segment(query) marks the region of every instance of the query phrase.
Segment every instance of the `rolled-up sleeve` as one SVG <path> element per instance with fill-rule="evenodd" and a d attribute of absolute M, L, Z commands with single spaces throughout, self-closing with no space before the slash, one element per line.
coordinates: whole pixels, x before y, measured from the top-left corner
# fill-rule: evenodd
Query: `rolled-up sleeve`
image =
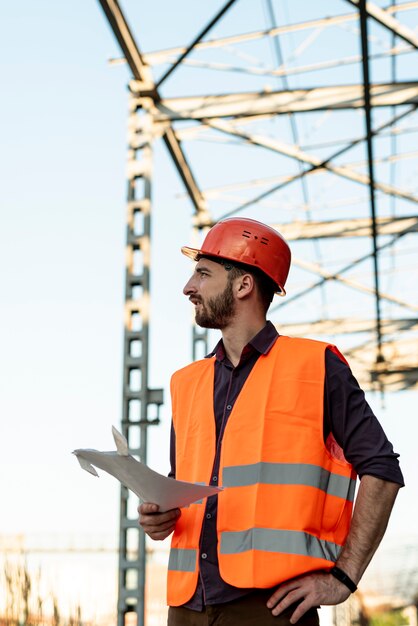
<path fill-rule="evenodd" d="M 399 464 L 399 455 L 395 452 L 380 423 L 367 402 L 363 391 L 359 386 L 349 367 L 333 352 L 326 350 L 326 374 L 324 403 L 325 417 L 325 425 L 329 428 L 337 442 L 343 450 L 345 458 L 351 463 L 360 478 L 365 474 L 374 476 L 381 479 L 404 485 L 403 477 Z"/>

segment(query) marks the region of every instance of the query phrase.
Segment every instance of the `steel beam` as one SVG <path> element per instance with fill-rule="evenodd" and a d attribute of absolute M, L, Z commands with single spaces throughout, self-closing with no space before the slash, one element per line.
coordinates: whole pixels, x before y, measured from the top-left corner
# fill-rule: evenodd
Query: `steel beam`
<path fill-rule="evenodd" d="M 352 279 L 344 277 L 341 272 L 330 272 L 317 264 L 293 257 L 292 260 L 292 264 L 304 270 L 317 274 L 327 281 L 331 280 L 335 280 L 346 286 L 361 292 L 371 295 L 376 296 L 375 288 L 369 287 Z M 380 298 L 383 300 L 402 307 L 414 312 L 414 313 L 418 312 L 418 306 L 396 297 L 388 293 L 380 292 Z"/>
<path fill-rule="evenodd" d="M 150 68 L 145 63 L 117 0 L 99 0 L 111 27 L 133 74 L 135 80 L 131 83 L 136 95 L 142 97 L 151 97 L 154 103 L 161 99 L 152 78 Z M 173 129 L 169 127 L 163 134 L 164 141 L 171 154 L 175 165 L 185 185 L 197 213 L 206 210 L 205 202 L 180 144 Z M 137 101 L 138 107 L 142 104 Z"/>
<path fill-rule="evenodd" d="M 389 335 L 405 334 L 409 332 L 416 332 L 418 328 L 418 318 L 390 319 L 382 320 L 383 341 L 382 346 L 383 361 L 377 364 L 374 360 L 369 341 L 353 347 L 343 349 L 343 353 L 349 360 L 352 371 L 362 388 L 366 391 L 372 391 L 382 387 L 389 391 L 397 391 L 405 389 L 418 389 L 418 338 L 410 334 L 407 339 L 399 340 L 388 339 Z M 375 320 L 371 319 L 367 320 L 351 319 L 336 319 L 324 320 L 308 323 L 277 325 L 278 331 L 287 335 L 297 337 L 330 337 L 334 336 L 370 334 L 375 326 Z"/>
<path fill-rule="evenodd" d="M 355 259 L 340 269 L 335 273 L 319 273 L 323 277 L 318 281 L 308 286 L 307 288 L 300 291 L 294 295 L 287 298 L 281 302 L 280 307 L 282 308 L 290 304 L 312 290 L 321 286 L 326 281 L 334 279 L 339 280 L 340 277 L 357 265 L 369 259 L 372 253 L 368 253 Z M 379 246 L 380 251 L 390 248 L 402 237 L 409 233 L 409 226 L 406 229 L 402 230 L 395 235 L 387 242 Z M 397 304 L 409 306 L 407 303 L 395 302 Z M 271 308 L 270 312 L 274 312 L 278 307 Z"/>
<path fill-rule="evenodd" d="M 335 318 L 295 324 L 286 324 L 284 329 L 287 335 L 298 337 L 311 337 L 316 335 L 321 336 L 327 336 L 366 333 L 372 333 L 375 326 L 375 319 Z M 381 324 L 384 336 L 411 331 L 418 331 L 418 317 L 410 317 L 412 318 L 392 319 L 382 319 Z M 276 327 L 280 332 L 280 324 Z"/>
<path fill-rule="evenodd" d="M 301 222 L 296 221 L 287 223 L 275 224 L 274 226 L 288 241 L 327 238 L 372 237 L 372 222 L 371 218 L 358 218 L 353 219 L 313 222 Z M 376 217 L 376 223 L 378 226 L 380 235 L 392 235 L 409 232 L 418 232 L 418 216 L 400 216 L 398 217 Z"/>
<path fill-rule="evenodd" d="M 149 346 L 150 255 L 151 251 L 151 182 L 152 160 L 152 116 L 142 108 L 140 120 L 136 110 L 131 111 L 130 129 L 135 128 L 141 137 L 141 142 L 135 141 L 135 133 L 131 131 L 128 155 L 128 211 L 126 245 L 125 322 L 123 368 L 122 431 L 128 442 L 130 453 L 145 463 L 147 459 L 147 428 L 158 423 L 159 406 L 163 403 L 163 390 L 148 388 Z M 120 494 L 118 604 L 118 626 L 127 626 L 128 614 L 135 613 L 137 626 L 143 626 L 145 622 L 145 574 L 146 568 L 145 535 L 138 525 L 136 511 L 139 502 L 137 497 L 123 486 Z M 156 407 L 151 417 L 151 407 Z"/>
<path fill-rule="evenodd" d="M 373 359 L 373 354 L 370 350 L 370 346 L 368 342 L 360 346 L 344 350 L 354 373 L 360 384 L 366 390 L 376 390 L 382 387 L 388 391 L 396 391 L 408 389 L 418 389 L 418 340 L 416 336 L 400 340 L 389 341 L 382 344 L 383 361 L 376 364 Z"/>
<path fill-rule="evenodd" d="M 221 9 L 214 17 L 194 39 L 190 45 L 181 53 L 179 57 L 175 62 L 165 73 L 159 80 L 156 86 L 157 89 L 173 72 L 185 59 L 193 50 L 196 46 L 221 19 L 224 15 L 229 9 L 237 0 L 228 0 L 224 6 Z"/>
<path fill-rule="evenodd" d="M 347 110 L 364 108 L 365 104 L 363 84 L 359 84 L 292 90 L 283 90 L 272 92 L 250 92 L 219 95 L 211 95 L 164 99 L 156 103 L 157 110 L 155 116 L 155 122 L 169 122 L 181 120 L 208 120 L 224 118 L 243 118 L 247 116 L 272 115 L 329 110 Z M 383 107 L 399 105 L 418 104 L 418 81 L 374 84 L 370 86 L 370 99 L 372 107 Z"/>
<path fill-rule="evenodd" d="M 207 328 L 201 328 L 196 325 L 196 323 L 193 323 L 192 328 L 192 359 L 193 361 L 204 358 L 209 352 L 209 334 Z M 209 225 L 200 223 L 195 220 L 192 231 L 192 247 L 199 249 L 203 240 L 209 229 Z"/>
<path fill-rule="evenodd" d="M 183 65 L 200 69 L 209 69 L 222 72 L 232 72 L 243 74 L 273 77 L 288 77 L 300 74 L 356 64 L 362 60 L 360 55 L 337 58 L 305 65 L 280 67 L 276 68 L 260 67 L 255 65 L 243 67 L 239 65 L 234 65 L 227 63 L 202 61 L 187 58 L 183 61 Z M 414 53 L 414 49 L 403 44 L 381 52 L 370 55 L 370 61 L 375 61 L 387 58 L 396 58 L 397 56 Z M 110 60 L 112 64 L 119 64 L 125 62 L 124 58 Z M 144 59 L 148 60 L 148 55 L 144 55 Z"/>
<path fill-rule="evenodd" d="M 370 179 L 368 175 L 356 172 L 347 166 L 334 165 L 330 160 L 325 160 L 307 153 L 296 146 L 277 140 L 258 135 L 251 134 L 237 129 L 231 124 L 225 121 L 207 120 L 203 122 L 210 127 L 235 137 L 239 137 L 245 141 L 306 163 L 312 166 L 310 170 L 304 173 L 306 174 L 323 169 L 331 172 L 337 175 L 357 183 L 368 186 L 370 185 Z M 417 203 L 418 201 L 418 196 L 384 183 L 375 182 L 375 189 L 392 196 L 394 196 Z M 294 176 L 293 180 L 300 178 L 300 174 Z M 254 200 L 252 200 L 247 204 L 254 204 Z"/>
<path fill-rule="evenodd" d="M 209 69 L 222 72 L 237 72 L 241 74 L 245 74 L 261 76 L 267 76 L 279 78 L 287 76 L 293 76 L 297 74 L 304 74 L 307 72 L 316 72 L 337 67 L 352 65 L 361 61 L 361 56 L 356 55 L 352 56 L 332 59 L 306 65 L 291 66 L 272 68 L 261 67 L 254 65 L 243 67 L 240 65 L 234 65 L 212 61 L 200 61 L 196 59 L 185 59 L 182 64 L 199 69 Z M 403 45 L 394 47 L 388 50 L 370 55 L 370 61 L 376 61 L 387 58 L 395 58 L 404 54 L 410 54 L 416 50 L 410 46 Z M 125 59 L 111 59 L 111 63 L 116 65 L 125 62 Z M 144 55 L 144 59 L 148 60 L 148 55 Z"/>
<path fill-rule="evenodd" d="M 274 185 L 257 196 L 250 199 L 226 213 L 223 217 L 228 217 L 235 214 L 249 206 L 253 206 L 273 193 L 278 191 L 290 184 L 298 180 L 302 176 L 308 175 L 324 168 L 335 159 L 340 157 L 365 139 L 361 137 L 351 141 L 351 142 L 344 146 L 328 157 L 318 162 L 312 162 L 311 166 L 305 170 L 289 177 L 279 183 Z M 385 129 L 390 128 L 396 123 L 400 121 L 416 111 L 416 105 L 397 115 L 375 129 L 376 135 Z M 306 155 L 306 149 L 301 152 Z M 388 189 L 395 189 L 391 185 Z M 390 195 L 396 197 L 396 193 Z"/>
<path fill-rule="evenodd" d="M 134 77 L 143 84 L 143 88 L 148 91 L 154 87 L 149 68 L 146 64 L 139 50 L 126 20 L 117 0 L 99 0 L 100 3 L 114 34 L 128 63 Z"/>
<path fill-rule="evenodd" d="M 383 362 L 382 343 L 381 318 L 380 288 L 379 271 L 377 216 L 374 169 L 373 136 L 371 112 L 372 108 L 371 87 L 369 61 L 367 12 L 365 0 L 360 0 L 359 5 L 359 11 L 361 38 L 363 82 L 364 86 L 364 103 L 366 134 L 366 142 L 368 162 L 370 206 L 371 215 L 372 245 L 373 252 L 372 256 L 374 281 L 376 319 L 376 359 L 377 363 Z"/>
<path fill-rule="evenodd" d="M 276 37 L 282 35 L 301 31 L 303 30 L 341 25 L 353 21 L 357 21 L 357 15 L 354 11 L 353 13 L 325 17 L 263 30 L 253 31 L 246 33 L 218 38 L 201 42 L 195 45 L 194 50 L 204 50 L 218 48 L 251 41 L 256 41 L 268 37 Z M 172 59 L 184 53 L 187 49 L 185 46 L 178 46 L 167 49 L 155 51 L 147 53 L 144 57 L 150 65 L 169 62 Z M 384 17 L 390 17 L 391 13 L 411 10 L 418 8 L 418 2 L 414 0 L 412 1 L 399 4 L 394 8 L 389 6 L 384 12 Z"/>
<path fill-rule="evenodd" d="M 206 215 L 206 201 L 196 182 L 193 174 L 189 166 L 183 150 L 181 143 L 172 127 L 170 125 L 166 130 L 163 136 L 164 142 L 177 168 L 179 174 L 190 197 L 195 208 L 196 213 Z"/>
<path fill-rule="evenodd" d="M 359 8 L 363 2 L 365 5 L 365 12 L 376 21 L 415 48 L 418 48 L 418 37 L 414 30 L 407 27 L 400 23 L 397 19 L 392 17 L 387 10 L 382 9 L 372 2 L 364 2 L 364 0 L 346 0 L 351 4 Z M 402 5 L 398 5 L 393 9 L 395 10 Z"/>

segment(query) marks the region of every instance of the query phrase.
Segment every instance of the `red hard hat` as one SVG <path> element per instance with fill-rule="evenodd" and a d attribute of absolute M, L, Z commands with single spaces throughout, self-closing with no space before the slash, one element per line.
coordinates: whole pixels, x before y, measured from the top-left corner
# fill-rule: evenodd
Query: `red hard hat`
<path fill-rule="evenodd" d="M 214 225 L 208 232 L 200 249 L 185 247 L 181 248 L 182 253 L 196 261 L 200 255 L 216 257 L 241 263 L 249 266 L 258 268 L 274 281 L 277 286 L 277 293 L 285 295 L 284 286 L 289 272 L 291 256 L 290 248 L 284 238 L 274 229 L 258 221 L 247 218 L 227 218 Z"/>

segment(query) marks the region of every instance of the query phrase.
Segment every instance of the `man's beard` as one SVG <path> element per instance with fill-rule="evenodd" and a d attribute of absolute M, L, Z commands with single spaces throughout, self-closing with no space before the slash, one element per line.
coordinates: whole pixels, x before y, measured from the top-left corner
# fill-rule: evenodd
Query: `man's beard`
<path fill-rule="evenodd" d="M 206 305 L 200 298 L 199 301 L 201 307 L 200 311 L 196 309 L 195 320 L 198 325 L 204 328 L 223 329 L 230 321 L 235 311 L 232 283 L 228 281 L 227 285 L 222 293 L 217 296 L 208 299 Z"/>

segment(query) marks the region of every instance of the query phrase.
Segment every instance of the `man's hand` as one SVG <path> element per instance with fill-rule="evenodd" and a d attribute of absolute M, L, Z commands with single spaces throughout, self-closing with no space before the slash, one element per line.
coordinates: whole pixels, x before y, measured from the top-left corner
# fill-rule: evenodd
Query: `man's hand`
<path fill-rule="evenodd" d="M 174 509 L 161 513 L 159 511 L 159 507 L 157 504 L 149 503 L 143 503 L 138 507 L 139 519 L 139 524 L 147 535 L 155 540 L 163 540 L 171 534 L 174 530 L 177 519 L 180 517 L 181 513 L 180 509 Z"/>
<path fill-rule="evenodd" d="M 280 614 L 292 604 L 298 603 L 297 607 L 290 618 L 290 622 L 294 624 L 311 608 L 323 605 L 333 605 L 338 604 L 347 599 L 350 594 L 349 590 L 346 586 L 331 575 L 327 573 L 322 573 L 316 572 L 289 581 L 280 585 L 267 602 L 267 607 L 272 610 L 272 614 L 276 616 Z"/>

